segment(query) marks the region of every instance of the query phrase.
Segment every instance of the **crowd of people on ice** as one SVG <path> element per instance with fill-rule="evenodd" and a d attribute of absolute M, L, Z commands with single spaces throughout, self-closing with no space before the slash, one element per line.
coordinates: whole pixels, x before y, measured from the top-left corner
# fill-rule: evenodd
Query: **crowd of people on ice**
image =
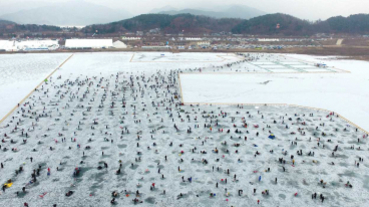
<path fill-rule="evenodd" d="M 172 192 L 172 187 L 160 188 L 161 195 L 165 195 L 169 192 L 177 194 L 176 199 L 184 199 L 190 196 L 216 198 L 221 194 L 228 201 L 232 194 L 243 197 L 248 194 L 255 196 L 258 205 L 264 198 L 275 194 L 269 189 L 257 189 L 258 183 L 263 183 L 261 174 L 274 172 L 278 175 L 307 164 L 319 164 L 325 160 L 315 156 L 315 152 L 326 152 L 334 159 L 349 150 L 364 151 L 368 134 L 348 125 L 340 127 L 333 122 L 345 123 L 333 112 L 329 113 L 293 108 L 284 109 L 262 106 L 258 109 L 247 107 L 242 105 L 226 106 L 186 105 L 181 102 L 181 96 L 178 84 L 178 69 L 147 74 L 129 74 L 121 72 L 110 76 L 96 76 L 72 79 L 52 78 L 40 88 L 35 90 L 34 95 L 19 105 L 18 110 L 9 117 L 1 129 L 2 136 L 0 148 L 2 180 L 6 180 L 2 188 L 2 196 L 9 192 L 26 200 L 28 192 L 38 190 L 45 179 L 42 174 L 57 178 L 62 169 L 70 169 L 70 178 L 71 186 L 62 186 L 68 189 L 65 193 L 65 197 L 74 197 L 78 192 L 74 179 L 81 178 L 88 167 L 94 167 L 97 173 L 102 170 L 113 171 L 116 176 L 125 176 L 129 170 L 135 175 L 143 174 L 135 189 L 125 189 L 113 190 L 110 198 L 106 198 L 112 204 L 118 204 L 123 196 L 135 198 L 129 200 L 134 204 L 144 203 L 149 193 L 141 193 L 138 188 L 147 187 L 153 195 L 158 196 L 158 184 L 149 180 L 150 169 L 139 173 L 138 168 L 153 157 L 157 159 L 156 163 L 159 182 L 163 183 L 168 178 L 170 185 L 187 184 L 185 192 Z M 60 148 L 65 148 L 64 153 L 80 154 L 83 159 L 79 162 L 66 164 L 63 160 L 53 169 L 38 161 L 44 158 L 31 154 L 42 149 L 47 144 L 48 153 L 60 153 Z M 124 142 L 129 147 L 119 150 L 120 159 L 117 164 L 106 155 L 119 152 L 99 149 L 100 161 L 88 159 L 94 156 L 88 152 L 97 146 L 93 144 L 96 140 L 116 146 Z M 240 166 L 248 166 L 250 160 L 271 159 L 275 159 L 274 163 L 269 162 L 259 169 L 250 169 L 258 180 L 247 179 L 236 169 Z M 199 171 L 210 168 L 209 172 L 216 182 L 206 182 L 196 179 L 200 176 L 194 171 L 188 175 L 184 168 L 192 166 Z M 338 139 L 336 132 L 344 132 L 357 140 L 348 147 Z M 322 179 L 315 183 L 303 179 L 302 184 L 320 187 L 324 190 L 329 184 Z M 252 191 L 248 192 L 244 189 L 235 189 L 234 183 L 251 184 Z M 207 191 L 194 191 L 191 187 L 192 182 L 200 182 Z M 312 192 L 312 199 L 319 197 L 321 202 L 328 198 L 321 193 Z M 355 159 L 355 167 L 359 168 L 364 161 L 363 155 Z M 20 162 L 15 164 L 5 158 L 18 156 L 19 151 L 23 157 L 15 159 Z M 354 187 L 349 181 L 339 180 L 348 190 Z M 278 185 L 286 176 L 274 177 L 273 185 Z M 128 150 L 136 151 L 135 159 L 127 159 Z M 274 148 L 260 145 L 264 142 L 279 143 Z M 293 197 L 308 196 L 299 192 L 294 192 Z M 11 178 L 5 178 L 5 171 L 12 171 Z M 20 183 L 24 184 L 20 189 L 13 189 Z M 302 145 L 314 146 L 308 150 Z M 48 195 L 41 192 L 40 199 Z M 95 166 L 85 165 L 95 161 Z M 23 206 L 32 205 L 28 200 Z M 26 171 L 31 173 L 20 177 Z M 223 67 L 231 67 L 236 62 Z M 227 188 L 219 190 L 220 185 Z M 80 136 L 84 130 L 86 136 Z M 171 168 L 177 168 L 173 174 Z M 148 182 L 150 186 L 141 186 Z"/>

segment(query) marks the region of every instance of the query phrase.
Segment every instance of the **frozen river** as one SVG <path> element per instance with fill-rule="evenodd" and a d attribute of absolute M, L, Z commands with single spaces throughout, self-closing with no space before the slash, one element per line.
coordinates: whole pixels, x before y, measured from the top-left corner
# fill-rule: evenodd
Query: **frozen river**
<path fill-rule="evenodd" d="M 319 83 L 333 94 L 341 91 L 344 99 L 353 99 L 348 90 L 341 87 L 335 91 L 334 85 L 342 81 L 351 85 L 360 78 L 355 71 L 342 73 L 333 68 L 320 69 L 276 55 L 253 54 L 260 59 L 250 64 L 234 54 L 158 53 L 77 53 L 36 90 L 25 102 L 0 125 L 1 144 L 0 153 L 0 183 L 6 185 L 0 193 L 0 206 L 21 206 L 27 203 L 31 206 L 113 206 L 252 206 L 366 206 L 369 197 L 368 135 L 330 112 L 289 106 L 213 105 L 181 104 L 182 97 L 187 102 L 226 103 L 235 102 L 257 103 L 276 100 L 284 103 L 300 100 L 299 92 L 323 101 L 325 96 L 318 92 Z M 48 74 L 69 56 L 61 56 L 45 66 L 40 76 Z M 263 58 L 277 67 L 261 67 Z M 268 70 L 292 70 L 291 74 L 274 72 Z M 43 79 L 35 78 L 33 88 Z M 302 105 L 317 103 L 307 99 Z M 181 72 L 182 87 L 180 88 L 178 76 Z M 325 73 L 311 73 L 311 70 L 318 70 Z M 15 105 L 4 100 L 2 104 Z M 304 65 L 300 67 L 290 67 L 290 65 Z M 19 85 L 28 82 L 19 80 Z M 323 77 L 329 82 L 319 81 Z M 323 108 L 334 109 L 332 105 Z M 311 198 L 315 192 L 317 199 Z"/>

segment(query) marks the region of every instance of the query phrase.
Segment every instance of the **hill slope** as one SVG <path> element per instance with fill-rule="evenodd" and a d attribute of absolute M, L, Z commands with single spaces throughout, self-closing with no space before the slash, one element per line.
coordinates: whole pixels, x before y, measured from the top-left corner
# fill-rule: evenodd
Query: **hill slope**
<path fill-rule="evenodd" d="M 246 20 L 234 27 L 232 30 L 233 33 L 238 33 L 259 34 L 275 34 L 282 33 L 286 35 L 301 34 L 308 33 L 313 31 L 312 29 L 313 25 L 308 22 L 289 15 L 277 13 L 278 14 L 269 14 L 253 18 L 249 20 Z M 279 28 L 276 27 L 279 23 Z"/>
<path fill-rule="evenodd" d="M 333 17 L 330 18 L 325 21 L 328 25 L 330 30 L 338 32 L 349 33 L 362 33 L 369 32 L 369 14 L 357 14 L 355 15 L 350 15 L 350 16 L 346 18 L 341 16 Z"/>
<path fill-rule="evenodd" d="M 363 34 L 369 32 L 369 14 L 360 14 L 352 15 L 346 18 L 341 16 L 335 17 L 330 18 L 325 21 L 321 21 L 313 23 L 303 20 L 297 18 L 289 15 L 277 13 L 278 14 L 270 14 L 258 17 L 253 18 L 249 20 L 245 20 L 239 24 L 235 26 L 232 30 L 233 33 L 262 34 L 270 35 L 274 34 L 289 35 L 308 35 L 318 33 L 336 33 L 359 34 Z M 279 24 L 279 28 L 277 28 L 277 24 Z"/>
<path fill-rule="evenodd" d="M 16 24 L 16 23 L 11 21 L 5 20 L 0 19 L 0 23 L 1 25 L 12 24 Z"/>
<path fill-rule="evenodd" d="M 166 33 L 177 33 L 183 31 L 195 33 L 203 33 L 212 32 L 229 31 L 235 26 L 242 21 L 239 19 L 216 19 L 208 17 L 202 16 L 197 16 L 189 14 L 168 15 L 166 14 L 145 14 L 129 19 L 102 25 L 92 25 L 83 29 L 87 32 L 92 32 L 98 29 L 102 33 L 111 33 L 129 31 L 146 31 L 150 29 L 159 28 Z"/>

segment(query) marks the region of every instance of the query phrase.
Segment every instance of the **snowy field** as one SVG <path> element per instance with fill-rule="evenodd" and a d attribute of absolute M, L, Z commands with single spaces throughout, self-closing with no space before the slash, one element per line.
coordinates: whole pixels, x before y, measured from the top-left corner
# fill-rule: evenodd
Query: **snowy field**
<path fill-rule="evenodd" d="M 0 55 L 0 101 L 1 105 L 0 110 L 0 119 L 1 119 L 28 94 L 49 74 L 56 68 L 66 59 L 71 55 L 69 54 L 14 54 L 12 55 Z"/>
<path fill-rule="evenodd" d="M 368 135 L 329 112 L 294 107 L 276 106 L 216 105 L 212 106 L 181 104 L 181 91 L 178 78 L 179 73 L 197 73 L 181 75 L 182 89 L 185 101 L 190 97 L 196 97 L 196 102 L 235 102 L 245 93 L 240 88 L 252 88 L 267 87 L 275 82 L 282 81 L 290 87 L 278 85 L 292 99 L 297 94 L 286 89 L 294 88 L 310 97 L 313 92 L 299 90 L 298 85 L 305 86 L 321 77 L 329 81 L 335 77 L 347 77 L 344 82 L 353 83 L 349 76 L 357 73 L 297 74 L 268 74 L 264 71 L 259 74 L 245 74 L 254 71 L 253 66 L 230 54 L 210 54 L 182 53 L 175 60 L 188 59 L 199 60 L 180 64 L 171 61 L 143 63 L 131 62 L 133 53 L 77 53 L 22 104 L 20 108 L 0 125 L 1 144 L 0 155 L 0 182 L 6 185 L 0 193 L 0 206 L 21 206 L 26 202 L 31 206 L 123 206 L 340 206 L 367 206 L 369 193 L 369 169 L 367 150 Z M 144 55 L 151 58 L 161 57 L 161 53 L 137 53 L 134 57 Z M 223 76 L 214 74 L 211 79 L 218 80 L 217 85 L 199 70 L 205 73 L 224 72 Z M 220 62 L 206 62 L 216 58 L 220 55 L 226 59 Z M 316 98 L 324 102 L 321 93 L 315 91 Z M 243 100 L 248 103 L 257 102 L 263 98 L 255 96 L 255 101 Z M 251 75 L 259 85 L 248 79 Z M 330 82 L 325 84 L 318 82 L 329 89 Z M 279 55 L 266 57 L 280 59 Z M 316 200 L 310 197 L 317 192 Z M 265 96 L 273 95 L 267 90 Z M 213 85 L 212 91 L 206 85 Z M 227 81 L 218 77 L 228 77 Z M 334 93 L 339 94 L 341 87 Z M 237 96 L 233 100 L 231 94 Z"/>

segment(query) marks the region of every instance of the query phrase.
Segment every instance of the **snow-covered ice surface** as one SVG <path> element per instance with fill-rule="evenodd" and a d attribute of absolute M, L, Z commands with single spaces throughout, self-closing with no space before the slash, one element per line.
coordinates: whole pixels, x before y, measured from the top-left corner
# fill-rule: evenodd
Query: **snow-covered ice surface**
<path fill-rule="evenodd" d="M 314 58 L 316 59 L 308 58 L 301 58 L 292 55 L 290 56 L 279 54 L 247 53 L 242 53 L 238 55 L 243 56 L 244 60 L 232 65 L 227 69 L 237 72 L 254 72 L 261 73 L 259 72 L 269 73 L 273 72 L 274 73 L 294 72 L 311 73 L 321 72 L 330 73 L 336 73 L 338 72 L 343 73 L 348 71 L 340 69 L 328 64 L 326 67 L 317 67 L 316 64 L 321 64 L 328 59 L 320 58 Z M 223 70 L 218 72 L 224 72 Z"/>
<path fill-rule="evenodd" d="M 161 63 L 155 63 L 155 57 L 163 58 L 162 54 L 169 56 L 171 60 L 180 60 L 172 57 L 171 53 L 156 53 L 156 57 L 149 53 L 97 53 L 97 55 L 87 54 L 78 54 L 76 58 L 72 58 L 70 66 L 63 70 L 67 73 L 74 73 L 74 75 L 87 74 L 109 74 L 118 71 L 132 71 L 155 70 L 164 68 L 175 69 L 180 69 L 193 68 L 226 63 L 227 61 L 232 61 L 240 59 L 232 54 L 219 54 L 215 55 L 203 54 L 186 54 L 182 55 L 188 61 L 195 61 L 180 65 L 176 62 Z M 0 112 L 0 119 L 2 118 L 42 81 L 48 75 L 72 54 L 58 53 L 56 54 L 12 54 L 0 55 L 0 101 L 1 105 Z M 145 56 L 146 63 L 130 63 L 131 57 Z M 207 62 L 209 60 L 215 60 L 215 63 Z M 224 59 L 218 56 L 224 56 Z"/>
<path fill-rule="evenodd" d="M 175 63 L 182 62 L 221 62 L 225 60 L 229 55 L 233 56 L 233 54 L 219 54 L 211 55 L 204 53 L 196 53 L 191 55 L 190 53 L 171 53 L 166 52 L 162 53 L 138 53 L 133 55 L 131 59 L 132 62 L 177 62 Z M 225 58 L 222 57 L 225 56 Z"/>
<path fill-rule="evenodd" d="M 168 70 L 175 69 L 188 72 L 188 71 L 199 68 L 209 68 L 215 66 L 222 66 L 225 64 L 240 60 L 240 57 L 233 54 L 213 53 L 182 53 L 178 54 L 166 53 L 155 53 L 148 52 L 144 53 L 78 53 L 72 58 L 68 62 L 62 69 L 63 74 L 83 75 L 84 74 L 99 75 L 110 74 L 118 72 L 141 72 L 146 71 L 154 73 L 159 70 Z M 144 57 L 144 61 L 134 61 L 140 57 Z M 158 61 L 157 58 L 163 58 L 163 61 Z M 184 60 L 183 59 L 189 62 L 180 62 Z M 216 60 L 213 62 L 208 60 Z"/>
<path fill-rule="evenodd" d="M 0 169 L 0 183 L 6 183 L 10 178 L 13 185 L 0 194 L 0 206 L 22 206 L 25 201 L 31 206 L 111 206 L 112 191 L 120 193 L 115 201 L 117 206 L 132 206 L 138 190 L 139 206 L 366 206 L 369 189 L 369 182 L 367 135 L 349 125 L 343 120 L 326 112 L 285 106 L 202 106 L 181 105 L 178 72 L 203 71 L 208 72 L 212 71 L 245 72 L 250 68 L 232 68 L 224 65 L 240 60 L 236 57 L 229 55 L 228 59 L 217 63 L 195 62 L 180 64 L 173 62 L 131 63 L 132 53 L 78 53 L 26 100 L 27 104 L 19 109 L 0 126 L 1 144 L 0 161 L 5 167 Z M 186 59 L 199 58 L 199 53 L 182 54 Z M 203 59 L 212 59 L 213 53 L 205 54 Z M 354 166 L 359 157 L 364 159 L 359 166 Z M 313 192 L 318 193 L 316 201 L 310 198 Z M 154 58 L 162 53 L 147 53 Z M 70 197 L 64 195 L 69 190 L 74 192 Z M 321 193 L 325 197 L 324 204 L 319 199 Z M 347 180 L 354 188 L 345 187 Z M 279 162 L 277 158 L 284 158 L 285 164 Z M 21 165 L 24 171 L 15 173 Z M 36 181 L 31 183 L 34 170 Z M 268 139 L 272 132 L 276 139 Z M 302 149 L 302 155 L 297 155 L 296 151 Z M 331 151 L 338 145 L 333 157 Z M 261 194 L 267 188 L 269 195 Z M 243 194 L 239 197 L 238 190 L 243 190 Z M 264 85 L 272 84 L 262 79 Z M 149 189 L 155 182 L 155 188 Z M 36 171 L 40 167 L 39 176 Z M 183 197 L 177 197 L 181 192 Z"/>
<path fill-rule="evenodd" d="M 350 73 L 321 73 L 317 74 L 301 73 L 282 74 L 274 73 L 246 74 L 203 74 L 193 73 L 181 75 L 181 79 L 184 102 L 213 103 L 280 103 L 295 104 L 326 109 L 338 112 L 343 116 L 367 130 L 369 130 L 369 104 L 368 106 L 369 98 L 369 62 L 349 60 L 333 60 L 331 61 L 324 61 L 329 65 L 352 72 Z M 288 55 L 286 56 L 318 62 L 320 57 L 315 57 L 304 55 Z M 327 70 L 323 68 L 310 69 L 314 72 L 318 71 L 323 72 Z M 263 84 L 266 80 L 268 84 Z"/>
<path fill-rule="evenodd" d="M 29 93 L 49 74 L 63 62 L 70 54 L 8 54 L 4 55 L 0 55 L 0 101 L 1 105 L 0 110 L 0 119 L 6 115 L 11 109 Z"/>

